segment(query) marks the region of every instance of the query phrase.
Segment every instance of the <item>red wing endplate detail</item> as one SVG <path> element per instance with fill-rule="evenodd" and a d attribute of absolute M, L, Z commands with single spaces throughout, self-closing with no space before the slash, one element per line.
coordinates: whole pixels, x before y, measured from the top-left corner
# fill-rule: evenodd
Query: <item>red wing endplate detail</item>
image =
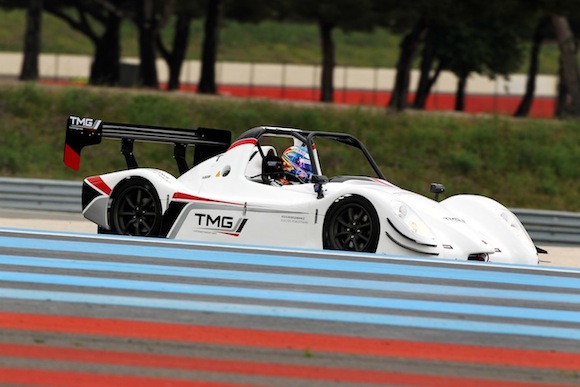
<path fill-rule="evenodd" d="M 102 121 L 89 118 L 84 118 L 73 116 L 68 117 L 67 125 L 64 152 L 64 164 L 74 170 L 78 170 L 80 165 L 80 154 L 83 147 L 100 143 L 102 139 Z"/>

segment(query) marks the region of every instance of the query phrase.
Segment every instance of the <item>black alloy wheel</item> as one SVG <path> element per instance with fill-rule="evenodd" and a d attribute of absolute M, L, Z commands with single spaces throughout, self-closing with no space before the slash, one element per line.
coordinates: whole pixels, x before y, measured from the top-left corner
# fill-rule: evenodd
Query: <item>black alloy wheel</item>
<path fill-rule="evenodd" d="M 365 252 L 376 252 L 379 236 L 379 220 L 376 211 L 370 202 L 366 199 L 360 196 L 353 195 L 340 198 L 336 202 L 331 208 L 325 219 L 324 230 L 324 249 Z"/>
<path fill-rule="evenodd" d="M 112 199 L 110 217 L 112 229 L 116 234 L 138 236 L 158 236 L 161 226 L 162 215 L 161 214 L 161 206 L 156 189 L 147 181 L 140 179 L 130 180 L 117 189 Z"/>

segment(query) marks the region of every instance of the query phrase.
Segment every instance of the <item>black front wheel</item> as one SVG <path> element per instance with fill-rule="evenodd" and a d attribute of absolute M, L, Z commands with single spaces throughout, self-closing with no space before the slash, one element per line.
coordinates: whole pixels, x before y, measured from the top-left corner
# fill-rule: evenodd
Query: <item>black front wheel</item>
<path fill-rule="evenodd" d="M 143 179 L 132 179 L 123 184 L 116 189 L 112 197 L 110 213 L 111 228 L 114 233 L 123 235 L 144 236 L 158 236 L 160 231 L 162 218 L 161 207 L 157 192 L 150 182 Z"/>
<path fill-rule="evenodd" d="M 370 202 L 361 196 L 353 195 L 339 198 L 331 207 L 325 218 L 324 229 L 324 239 L 323 247 L 326 249 L 365 252 L 376 252 L 379 238 L 379 220 L 376 211 Z"/>

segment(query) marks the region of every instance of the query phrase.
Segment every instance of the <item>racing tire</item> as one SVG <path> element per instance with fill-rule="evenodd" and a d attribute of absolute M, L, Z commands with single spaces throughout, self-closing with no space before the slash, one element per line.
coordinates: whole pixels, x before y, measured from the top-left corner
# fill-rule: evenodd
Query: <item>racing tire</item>
<path fill-rule="evenodd" d="M 111 230 L 116 234 L 138 236 L 159 236 L 162 223 L 161 204 L 156 190 L 152 184 L 147 180 L 139 178 L 134 178 L 122 183 L 114 190 L 111 198 L 110 217 Z"/>
<path fill-rule="evenodd" d="M 327 213 L 324 223 L 323 230 L 323 249 L 338 250 L 376 253 L 380 232 L 380 225 L 378 216 L 376 211 L 372 204 L 362 196 L 354 195 L 344 196 L 336 200 Z"/>

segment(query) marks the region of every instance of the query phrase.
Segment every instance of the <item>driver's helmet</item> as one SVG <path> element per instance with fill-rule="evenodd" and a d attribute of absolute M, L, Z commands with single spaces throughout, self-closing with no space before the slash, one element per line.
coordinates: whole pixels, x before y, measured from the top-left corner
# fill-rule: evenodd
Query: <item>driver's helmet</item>
<path fill-rule="evenodd" d="M 295 178 L 302 183 L 306 183 L 310 182 L 312 174 L 313 174 L 308 151 L 305 146 L 291 146 L 284 151 L 282 155 L 283 168 L 286 175 Z"/>

